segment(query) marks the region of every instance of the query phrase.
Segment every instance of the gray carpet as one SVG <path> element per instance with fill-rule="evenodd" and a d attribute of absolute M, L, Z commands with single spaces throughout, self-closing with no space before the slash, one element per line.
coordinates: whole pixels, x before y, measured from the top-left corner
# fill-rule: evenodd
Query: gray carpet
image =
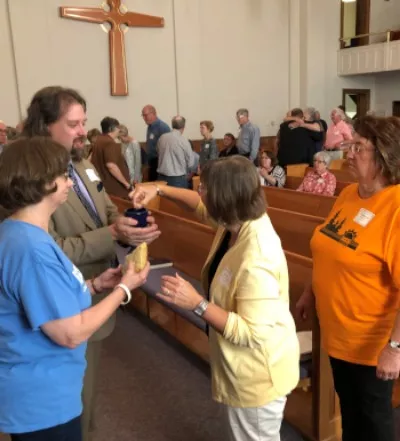
<path fill-rule="evenodd" d="M 188 441 L 224 441 L 224 436 L 220 421 L 221 407 L 212 401 L 208 365 L 200 360 L 147 320 L 135 316 L 130 313 L 121 313 L 118 318 L 116 330 L 105 342 L 103 349 L 101 376 L 98 387 L 96 427 L 92 441 Z M 301 437 L 285 423 L 282 429 L 282 441 L 304 441 Z"/>

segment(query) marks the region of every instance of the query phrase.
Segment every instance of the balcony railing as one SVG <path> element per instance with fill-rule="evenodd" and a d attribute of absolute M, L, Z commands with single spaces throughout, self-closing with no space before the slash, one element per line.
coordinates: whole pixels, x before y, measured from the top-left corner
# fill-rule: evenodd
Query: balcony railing
<path fill-rule="evenodd" d="M 376 43 L 376 41 L 371 43 L 370 38 L 373 37 L 379 37 L 381 36 L 386 38 L 382 41 L 378 42 L 388 42 L 393 41 L 400 40 L 400 29 L 392 30 L 394 29 L 390 29 L 385 31 L 368 33 L 355 35 L 354 36 L 344 37 L 339 38 L 340 44 L 340 49 L 347 49 L 347 48 L 363 46 Z M 345 44 L 350 42 L 349 47 Z"/>

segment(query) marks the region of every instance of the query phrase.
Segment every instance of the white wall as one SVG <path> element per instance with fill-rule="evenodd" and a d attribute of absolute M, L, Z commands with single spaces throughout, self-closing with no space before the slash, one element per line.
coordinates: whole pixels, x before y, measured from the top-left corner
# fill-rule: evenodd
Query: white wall
<path fill-rule="evenodd" d="M 391 0 L 387 1 L 383 0 L 371 0 L 370 21 L 370 32 L 378 32 L 385 31 L 389 29 L 400 30 L 400 0 Z M 380 38 L 380 40 L 378 36 L 374 41 L 386 41 L 384 36 Z"/>
<path fill-rule="evenodd" d="M 400 101 L 400 71 L 395 71 L 393 72 L 387 72 L 376 75 L 375 105 L 374 111 L 375 109 L 377 114 L 383 116 L 390 116 L 392 113 L 392 101 Z"/>
<path fill-rule="evenodd" d="M 0 0 L 0 48 L 1 54 L 0 77 L 0 120 L 4 120 L 7 125 L 15 125 L 19 122 L 20 118 L 18 103 L 17 85 L 16 81 L 11 34 L 11 30 L 9 25 L 7 0 Z"/>
<path fill-rule="evenodd" d="M 125 36 L 129 85 L 129 97 L 111 97 L 109 90 L 108 36 L 98 25 L 59 18 L 58 7 L 64 5 L 98 7 L 99 0 L 34 0 L 8 0 L 18 76 L 19 108 L 23 114 L 34 92 L 44 86 L 57 84 L 78 88 L 88 101 L 88 128 L 99 126 L 100 119 L 106 115 L 114 116 L 127 125 L 139 140 L 144 140 L 146 127 L 140 116 L 141 108 L 148 103 L 155 105 L 161 118 L 168 122 L 178 111 L 187 118 L 187 136 L 199 138 L 199 122 L 203 119 L 212 119 L 216 125 L 215 136 L 220 137 L 227 131 L 237 132 L 235 113 L 238 107 L 249 107 L 252 119 L 260 126 L 263 135 L 276 133 L 272 123 L 279 120 L 288 107 L 289 68 L 288 45 L 289 0 L 144 0 L 124 0 L 129 10 L 165 17 L 165 28 L 131 28 Z M 6 101 L 16 103 L 15 96 L 9 96 Z M 12 45 L 6 40 L 9 53 Z M 6 26 L 1 26 L 3 33 Z"/>

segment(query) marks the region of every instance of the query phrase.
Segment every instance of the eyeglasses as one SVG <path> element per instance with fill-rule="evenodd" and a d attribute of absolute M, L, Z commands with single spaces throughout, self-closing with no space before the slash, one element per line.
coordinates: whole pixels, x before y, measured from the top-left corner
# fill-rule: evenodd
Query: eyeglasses
<path fill-rule="evenodd" d="M 325 161 L 321 160 L 318 160 L 316 159 L 312 162 L 317 163 L 324 163 L 325 165 Z"/>
<path fill-rule="evenodd" d="M 353 143 L 345 145 L 345 149 L 346 149 L 350 152 L 358 154 L 359 153 L 363 151 L 374 151 L 375 149 L 376 148 L 371 148 L 366 146 L 366 145 L 359 142 L 355 143 Z"/>
<path fill-rule="evenodd" d="M 7 130 L 5 129 L 0 129 L 0 134 L 7 134 Z"/>

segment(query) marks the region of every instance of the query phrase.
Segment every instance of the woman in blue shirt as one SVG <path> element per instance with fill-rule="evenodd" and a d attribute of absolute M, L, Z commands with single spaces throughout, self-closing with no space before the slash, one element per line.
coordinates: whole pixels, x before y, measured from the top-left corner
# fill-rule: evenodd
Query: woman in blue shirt
<path fill-rule="evenodd" d="M 0 432 L 10 433 L 13 441 L 81 441 L 80 415 L 82 411 L 81 395 L 84 371 L 86 366 L 85 355 L 86 341 L 115 311 L 121 304 L 130 300 L 130 291 L 145 282 L 150 265 L 137 274 L 132 264 L 123 277 L 120 269 L 110 269 L 90 281 L 85 281 L 81 273 L 66 256 L 48 233 L 48 226 L 51 214 L 66 200 L 72 183 L 67 174 L 69 154 L 65 148 L 48 138 L 19 139 L 4 150 L 0 158 L 0 206 L 9 216 L 0 226 Z M 113 291 L 102 301 L 91 308 L 91 295 L 115 287 Z"/>

